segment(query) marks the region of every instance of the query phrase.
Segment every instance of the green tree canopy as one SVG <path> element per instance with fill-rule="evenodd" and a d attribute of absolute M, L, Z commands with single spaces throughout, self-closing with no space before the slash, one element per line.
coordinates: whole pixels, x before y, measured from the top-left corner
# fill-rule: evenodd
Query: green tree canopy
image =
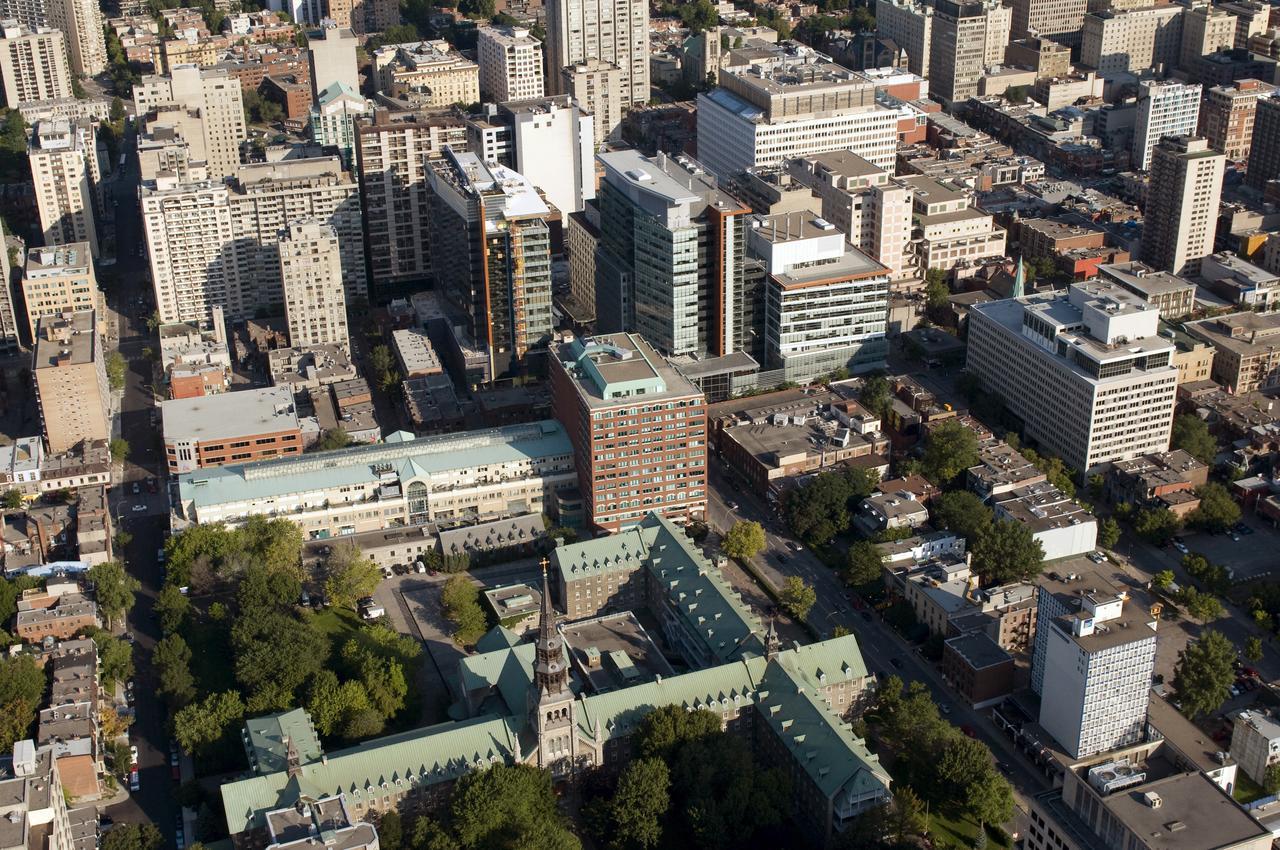
<path fill-rule="evenodd" d="M 791 617 L 798 621 L 804 621 L 817 600 L 816 591 L 797 576 L 788 576 L 779 592 L 779 602 Z"/>
<path fill-rule="evenodd" d="M 292 707 L 297 689 L 324 666 L 330 653 L 329 641 L 309 619 L 278 611 L 254 611 L 248 616 L 239 616 L 232 629 L 231 641 L 234 652 L 234 670 L 237 681 L 246 689 L 253 710 L 282 710 Z"/>
<path fill-rule="evenodd" d="M 659 758 L 669 762 L 680 747 L 691 741 L 722 732 L 722 721 L 718 715 L 706 709 L 686 710 L 681 706 L 667 705 L 651 710 L 640 721 L 632 740 L 633 748 L 640 758 Z"/>
<path fill-rule="evenodd" d="M 134 675 L 133 645 L 104 629 L 99 629 L 91 634 L 98 651 L 99 665 L 104 687 L 109 690 L 114 687 L 114 683 L 126 681 Z"/>
<path fill-rule="evenodd" d="M 15 489 L 10 489 L 4 492 L 3 499 L 3 506 L 5 509 L 12 510 L 20 509 L 24 505 L 25 501 L 21 492 Z"/>
<path fill-rule="evenodd" d="M 459 573 L 452 576 L 445 584 L 441 592 L 441 600 L 445 615 L 455 626 L 454 640 L 463 645 L 474 644 L 485 632 L 488 624 L 486 615 L 479 603 L 479 589 L 467 575 Z"/>
<path fill-rule="evenodd" d="M 984 535 L 991 527 L 993 520 L 993 513 L 976 494 L 966 490 L 956 490 L 943 493 L 931 500 L 930 509 L 934 523 L 938 528 L 949 530 L 966 538 L 970 545 Z"/>
<path fill-rule="evenodd" d="M 1196 492 L 1200 499 L 1200 504 L 1188 517 L 1188 524 L 1210 531 L 1222 532 L 1241 520 L 1241 511 L 1239 505 L 1231 496 L 1226 487 L 1215 481 L 1211 481 L 1197 488 Z"/>
<path fill-rule="evenodd" d="M 881 580 L 884 555 L 876 544 L 866 540 L 859 540 L 850 546 L 847 553 L 846 562 L 845 578 L 847 583 L 853 586 L 862 586 Z"/>
<path fill-rule="evenodd" d="M 848 529 L 852 511 L 861 500 L 872 493 L 878 481 L 875 472 L 853 468 L 846 471 L 821 473 L 788 494 L 785 505 L 785 514 L 790 528 L 795 534 L 813 545 L 821 545 Z"/>
<path fill-rule="evenodd" d="M 995 522 L 972 546 L 972 567 L 986 585 L 1006 583 L 1017 580 L 1029 580 L 1038 575 L 1043 567 L 1044 551 L 1041 543 L 1024 524 L 1009 519 Z"/>
<path fill-rule="evenodd" d="M 1101 522 L 1098 533 L 1098 542 L 1101 547 L 1105 549 L 1111 549 L 1115 547 L 1121 535 L 1121 530 L 1118 524 L 1114 518 L 1108 517 Z"/>
<path fill-rule="evenodd" d="M 381 569 L 351 541 L 339 541 L 332 548 L 324 563 L 325 579 L 325 594 L 330 604 L 355 610 L 359 599 L 373 595 L 382 577 Z"/>
<path fill-rule="evenodd" d="M 105 359 L 105 369 L 107 376 L 110 390 L 114 393 L 124 388 L 127 365 L 123 356 L 117 351 L 111 351 Z"/>
<path fill-rule="evenodd" d="M 1208 427 L 1204 421 L 1194 414 L 1180 414 L 1173 419 L 1171 434 L 1171 448 L 1184 450 L 1205 464 L 1212 464 L 1217 452 L 1216 441 L 1210 433 Z"/>
<path fill-rule="evenodd" d="M 117 561 L 109 561 L 92 566 L 87 573 L 87 577 L 94 585 L 98 608 L 109 628 L 114 624 L 121 622 L 134 603 L 135 594 L 141 587 L 141 583 L 127 573 L 123 565 Z"/>
<path fill-rule="evenodd" d="M 1188 718 L 1194 719 L 1218 710 L 1230 695 L 1230 689 L 1235 677 L 1232 663 L 1235 657 L 1235 650 L 1230 641 L 1218 631 L 1205 630 L 1197 640 L 1187 645 L 1179 654 L 1172 684 L 1182 711 Z"/>
<path fill-rule="evenodd" d="M 372 708 L 364 687 L 359 681 L 350 680 L 340 683 L 336 674 L 327 668 L 316 673 L 309 685 L 306 705 L 317 731 L 326 738 L 342 734 L 351 719 L 356 715 Z"/>
<path fill-rule="evenodd" d="M 159 620 L 162 633 L 171 634 L 179 630 L 182 626 L 190 612 L 191 605 L 189 597 L 181 592 L 178 586 L 171 584 L 166 584 L 161 589 L 156 598 L 153 609 Z"/>
<path fill-rule="evenodd" d="M 157 692 L 166 698 L 173 707 L 180 708 L 191 702 L 196 697 L 196 683 L 191 669 L 192 653 L 186 641 L 179 634 L 171 634 L 157 642 L 153 651 L 152 662 L 159 678 Z"/>
<path fill-rule="evenodd" d="M 752 521 L 736 521 L 723 538 L 721 547 L 727 556 L 740 561 L 748 561 L 765 548 L 766 542 L 764 530 L 758 522 Z"/>
<path fill-rule="evenodd" d="M 1181 521 L 1177 515 L 1165 508 L 1141 509 L 1133 518 L 1133 530 L 1145 540 L 1156 545 L 1164 545 L 1177 533 L 1181 526 Z"/>
<path fill-rule="evenodd" d="M 196 754 L 202 753 L 238 727 L 245 716 L 246 709 L 237 692 L 227 691 L 210 695 L 198 702 L 193 702 L 175 713 L 173 720 L 175 738 L 185 752 Z"/>
<path fill-rule="evenodd" d="M 579 850 L 580 842 L 569 830 L 557 807 L 550 773 L 524 764 L 513 765 L 497 764 L 483 770 L 466 773 L 455 784 L 452 803 L 453 825 L 460 843 L 465 850 L 488 850 L 492 848 L 537 848 L 541 850 Z"/>
<path fill-rule="evenodd" d="M 352 441 L 345 429 L 340 426 L 339 427 L 326 431 L 320 441 L 316 444 L 315 449 L 318 451 L 327 451 L 341 449 L 350 445 Z"/>
<path fill-rule="evenodd" d="M 973 430 L 954 420 L 947 420 L 929 432 L 921 462 L 921 468 L 926 477 L 940 486 L 953 482 L 968 469 L 979 464 L 977 437 Z"/>
<path fill-rule="evenodd" d="M 1260 637 L 1256 636 L 1250 636 L 1246 640 L 1243 652 L 1244 657 L 1251 662 L 1256 663 L 1262 660 L 1264 656 L 1264 650 L 1263 643 Z"/>
<path fill-rule="evenodd" d="M 714 27 L 719 23 L 719 15 L 715 6 L 707 0 L 693 0 L 682 4 L 679 8 L 679 12 L 682 22 L 694 33 L 699 33 Z"/>
<path fill-rule="evenodd" d="M 670 803 L 670 772 L 666 763 L 656 757 L 632 761 L 623 771 L 611 803 L 612 839 L 609 846 L 615 850 L 650 850 L 661 845 L 663 833 L 663 821 Z"/>
<path fill-rule="evenodd" d="M 157 826 L 151 823 L 137 824 L 121 823 L 102 835 L 101 850 L 157 850 L 164 846 L 164 838 Z"/>
<path fill-rule="evenodd" d="M 30 737 L 30 731 L 42 706 L 47 682 L 46 671 L 29 656 L 21 655 L 8 658 L 0 658 L 0 752 L 12 752 L 14 742 Z"/>
<path fill-rule="evenodd" d="M 1157 589 L 1163 591 L 1169 588 L 1175 581 L 1175 575 L 1171 570 L 1165 569 L 1157 572 L 1153 575 L 1152 582 L 1153 586 Z"/>

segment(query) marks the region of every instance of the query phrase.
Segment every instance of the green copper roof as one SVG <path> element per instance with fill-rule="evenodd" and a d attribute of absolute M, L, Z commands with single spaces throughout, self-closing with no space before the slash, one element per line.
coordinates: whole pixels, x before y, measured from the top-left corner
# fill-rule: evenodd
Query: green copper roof
<path fill-rule="evenodd" d="M 303 765 L 298 777 L 291 777 L 284 770 L 227 784 L 221 787 L 228 831 L 233 835 L 263 824 L 262 814 L 293 803 L 302 795 L 320 797 L 346 794 L 351 801 L 361 801 L 367 796 L 380 796 L 385 789 L 398 789 L 450 780 L 470 770 L 501 761 L 513 762 L 520 753 L 517 735 L 509 719 L 490 715 L 459 722 L 449 722 L 397 735 L 367 741 L 352 748 L 334 753 L 322 760 Z"/>
<path fill-rule="evenodd" d="M 515 647 L 521 643 L 521 638 L 513 632 L 500 624 L 492 628 L 476 642 L 475 646 L 477 653 L 485 653 Z"/>
<path fill-rule="evenodd" d="M 323 751 L 309 715 L 303 709 L 295 709 L 290 711 L 251 719 L 246 722 L 243 740 L 250 763 L 258 773 L 266 774 L 286 769 L 287 764 L 288 741 L 292 743 L 302 764 L 319 759 Z"/>

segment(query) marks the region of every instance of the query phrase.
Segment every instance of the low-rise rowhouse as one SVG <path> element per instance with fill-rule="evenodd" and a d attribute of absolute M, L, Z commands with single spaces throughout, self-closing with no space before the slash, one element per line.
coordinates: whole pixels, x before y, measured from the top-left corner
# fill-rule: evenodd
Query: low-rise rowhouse
<path fill-rule="evenodd" d="M 1105 483 L 1107 496 L 1115 504 L 1128 503 L 1140 507 L 1165 507 L 1184 517 L 1198 505 L 1198 498 L 1187 501 L 1186 497 L 1207 481 L 1208 467 L 1183 450 L 1174 450 L 1169 452 L 1147 455 L 1132 460 L 1115 462 L 1106 475 Z"/>
<path fill-rule="evenodd" d="M 905 490 L 890 492 L 877 492 L 861 501 L 857 517 L 858 521 L 872 534 L 891 529 L 904 528 L 915 528 L 928 522 L 928 511 L 924 504 L 918 501 L 914 493 Z"/>
<path fill-rule="evenodd" d="M 50 672 L 51 684 L 49 701 L 38 717 L 37 745 L 51 749 L 56 760 L 63 787 L 68 796 L 78 801 L 97 799 L 102 794 L 98 778 L 103 769 L 102 756 L 99 745 L 99 698 L 96 643 L 88 639 L 63 641 L 43 657 Z"/>
<path fill-rule="evenodd" d="M 1256 390 L 1265 390 L 1280 386 L 1280 314 L 1259 314 L 1251 312 L 1242 312 L 1186 323 L 1185 331 L 1215 347 L 1211 376 L 1213 380 L 1235 394 L 1241 394 Z"/>
<path fill-rule="evenodd" d="M 1015 521 L 1027 526 L 1043 547 L 1045 560 L 1055 560 L 1094 551 L 1097 538 L 1097 518 L 1048 482 L 1042 482 L 1013 490 L 995 500 L 993 505 L 997 519 Z"/>
<path fill-rule="evenodd" d="M 563 428 L 553 419 L 519 425 L 424 438 L 401 432 L 392 433 L 383 444 L 352 447 L 330 452 L 196 470 L 178 476 L 178 498 L 175 510 L 177 523 L 226 522 L 235 526 L 252 515 L 287 518 L 299 525 L 309 540 L 432 523 L 470 523 L 526 514 L 554 513 L 556 491 L 577 485 L 571 447 Z"/>
<path fill-rule="evenodd" d="M 13 632 L 27 643 L 39 643 L 50 637 L 56 640 L 65 640 L 86 629 L 102 627 L 96 603 L 79 592 L 54 592 L 37 590 L 24 592 L 18 601 Z"/>
<path fill-rule="evenodd" d="M 292 392 L 283 386 L 164 401 L 161 406 L 165 451 L 170 473 L 182 473 L 205 468 L 302 453 L 301 430 Z"/>

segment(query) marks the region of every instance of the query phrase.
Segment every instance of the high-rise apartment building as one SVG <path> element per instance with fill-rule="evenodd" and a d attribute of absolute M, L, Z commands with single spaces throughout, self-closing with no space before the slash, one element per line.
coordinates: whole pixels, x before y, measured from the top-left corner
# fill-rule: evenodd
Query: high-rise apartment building
<path fill-rule="evenodd" d="M 1142 243 L 1143 260 L 1153 267 L 1178 275 L 1193 276 L 1199 271 L 1200 259 L 1213 253 L 1226 156 L 1210 148 L 1203 138 L 1187 136 L 1164 137 L 1153 153 Z"/>
<path fill-rule="evenodd" d="M 1182 6 L 1166 5 L 1130 10 L 1109 9 L 1091 12 L 1084 17 L 1082 28 L 1081 61 L 1101 73 L 1128 73 L 1151 69 L 1161 72 L 1176 65 L 1180 59 L 1182 39 Z"/>
<path fill-rule="evenodd" d="M 336 84 L 341 84 L 357 94 L 360 90 L 360 77 L 357 65 L 357 52 L 358 42 L 352 30 L 335 26 L 323 25 L 319 29 L 308 34 L 307 48 L 313 99 L 318 100 L 321 92 Z"/>
<path fill-rule="evenodd" d="M 370 283 L 380 297 L 401 287 L 420 288 L 431 275 L 430 191 L 427 177 L 433 160 L 441 158 L 446 145 L 456 151 L 467 149 L 465 121 L 455 116 L 415 112 L 394 113 L 380 108 L 356 123 L 356 164 L 363 210 Z"/>
<path fill-rule="evenodd" d="M 36 340 L 36 326 L 42 318 L 61 315 L 68 312 L 93 311 L 100 321 L 105 320 L 105 306 L 95 276 L 91 253 L 86 242 L 37 248 L 28 253 L 21 286 L 26 308 L 30 338 Z"/>
<path fill-rule="evenodd" d="M 970 0 L 966 2 L 951 0 L 937 0 L 934 5 L 935 10 L 930 48 L 929 95 L 947 104 L 962 103 L 978 93 L 978 83 L 986 68 L 1004 62 L 1004 54 L 1009 42 L 1013 10 L 996 0 Z"/>
<path fill-rule="evenodd" d="M 86 242 L 95 257 L 98 249 L 95 215 L 100 178 L 92 125 L 87 122 L 74 123 L 66 120 L 40 121 L 33 130 L 28 154 L 39 216 L 39 227 L 46 245 Z"/>
<path fill-rule="evenodd" d="M 103 15 L 97 0 L 49 0 L 46 4 L 46 16 L 48 25 L 61 31 L 65 36 L 67 51 L 73 73 L 86 77 L 96 76 L 106 69 L 108 63 L 105 40 Z"/>
<path fill-rule="evenodd" d="M 754 347 L 750 338 L 760 296 L 747 293 L 744 279 L 745 219 L 750 209 L 719 189 L 714 179 L 692 160 L 644 156 L 634 149 L 600 154 L 604 173 L 599 200 L 600 222 L 596 296 L 597 327 L 607 331 L 636 330 L 654 347 L 668 356 L 708 353 L 718 355 Z"/>
<path fill-rule="evenodd" d="M 167 175 L 141 188 L 142 211 L 157 307 L 163 323 L 208 321 L 213 306 L 221 306 L 229 318 L 251 317 L 260 307 L 283 304 L 277 234 L 296 221 L 317 218 L 333 227 L 338 237 L 347 298 L 363 297 L 367 291 L 360 202 L 355 183 L 335 157 L 243 165 L 229 182 L 183 182 Z"/>
<path fill-rule="evenodd" d="M 1276 90 L 1273 86 L 1254 79 L 1243 79 L 1232 84 L 1212 87 L 1206 92 L 1199 115 L 1199 132 L 1209 143 L 1212 148 L 1226 155 L 1227 159 L 1234 162 L 1244 161 L 1248 159 L 1254 131 L 1254 123 L 1258 99 Z"/>
<path fill-rule="evenodd" d="M 373 111 L 371 103 L 357 92 L 341 83 L 334 83 L 320 92 L 315 105 L 311 111 L 309 124 L 311 137 L 316 144 L 337 148 L 347 171 L 355 169 L 356 121 Z"/>
<path fill-rule="evenodd" d="M 1193 135 L 1198 122 L 1202 89 L 1199 84 L 1186 84 L 1174 81 L 1161 81 L 1150 80 L 1140 82 L 1134 133 L 1134 143 L 1131 153 L 1131 164 L 1135 169 L 1146 171 L 1151 167 L 1152 152 L 1161 139 L 1167 136 Z"/>
<path fill-rule="evenodd" d="M 919 77 L 928 78 L 934 14 L 933 7 L 917 0 L 877 0 L 876 5 L 877 32 L 885 38 L 890 39 L 907 54 L 908 70 Z"/>
<path fill-rule="evenodd" d="M 1156 622 L 1144 611 L 1129 610 L 1127 617 L 1123 599 L 1105 593 L 1085 593 L 1079 597 L 1080 607 L 1047 620 L 1038 620 L 1038 628 L 1047 631 L 1039 723 L 1072 758 L 1083 758 L 1143 741 L 1156 651 Z"/>
<path fill-rule="evenodd" d="M 561 69 L 562 91 L 594 117 L 594 137 L 597 147 L 603 147 L 606 140 L 614 137 L 622 122 L 625 104 L 629 102 L 625 97 L 624 80 L 621 70 L 615 64 L 598 59 L 588 59 Z"/>
<path fill-rule="evenodd" d="M 1280 92 L 1272 92 L 1258 98 L 1256 105 L 1254 125 L 1245 180 L 1246 184 L 1261 191 L 1269 181 L 1280 177 Z"/>
<path fill-rule="evenodd" d="M 882 366 L 887 353 L 886 330 L 890 270 L 849 244 L 843 232 L 830 222 L 804 211 L 753 218 L 748 234 L 749 252 L 763 261 L 767 277 L 765 288 L 765 336 L 770 368 L 782 369 L 785 380 L 805 383 L 839 369 L 865 370 Z"/>
<path fill-rule="evenodd" d="M 594 154 L 596 149 L 593 118 L 566 94 L 531 100 L 504 103 L 498 109 L 497 118 L 510 129 L 509 148 L 512 155 L 510 165 L 546 195 L 547 200 L 564 214 L 581 210 L 585 202 L 595 196 Z"/>
<path fill-rule="evenodd" d="M 14 270 L 11 265 L 7 248 L 12 244 L 15 249 L 14 258 L 20 263 L 22 259 L 22 250 L 20 245 L 11 243 L 0 242 L 0 259 L 0 354 L 14 354 L 21 348 L 23 343 L 19 331 L 21 317 L 15 307 L 15 288 L 13 284 Z"/>
<path fill-rule="evenodd" d="M 278 250 L 285 312 L 291 346 L 296 348 L 335 344 L 347 347 L 349 342 L 341 253 L 337 233 L 330 224 L 311 219 L 291 223 L 280 235 Z"/>
<path fill-rule="evenodd" d="M 32 371 L 37 403 L 49 453 L 65 453 L 84 440 L 109 440 L 111 436 L 109 389 L 105 369 L 105 358 L 97 328 L 97 319 L 93 310 L 46 317 L 38 322 L 32 357 Z"/>
<path fill-rule="evenodd" d="M 852 245 L 888 268 L 891 279 L 900 280 L 916 275 L 917 269 L 908 249 L 912 238 L 912 189 L 852 152 L 840 151 L 793 160 L 788 167 L 789 173 L 819 197 L 822 218 L 835 225 Z"/>
<path fill-rule="evenodd" d="M 554 414 L 569 435 L 588 526 L 613 533 L 639 524 L 651 511 L 679 521 L 703 518 L 706 508 L 707 420 L 704 394 L 636 333 L 615 333 L 551 344 L 550 373 Z"/>
<path fill-rule="evenodd" d="M 15 109 L 23 103 L 72 97 L 71 81 L 66 55 L 65 36 L 58 30 L 45 27 L 30 29 L 11 19 L 0 22 L 0 78 L 6 105 Z"/>
<path fill-rule="evenodd" d="M 970 313 L 967 370 L 981 379 L 985 387 L 1001 396 L 1010 410 L 1024 422 L 1026 435 L 1059 456 L 1072 468 L 1089 473 L 1110 462 L 1168 449 L 1178 371 L 1171 363 L 1176 344 L 1158 333 L 1159 310 L 1138 296 L 1114 285 L 1074 284 L 1067 293 L 1002 300 L 974 306 Z"/>
<path fill-rule="evenodd" d="M 1047 38 L 1059 43 L 1070 45 L 1079 44 L 1083 22 L 1087 9 L 1087 0 L 1014 0 L 1013 5 L 1011 36 L 1016 39 L 1031 37 Z"/>
<path fill-rule="evenodd" d="M 546 4 L 546 52 L 547 85 L 556 95 L 565 93 L 560 69 L 588 60 L 597 59 L 616 64 L 623 75 L 624 104 L 647 103 L 650 98 L 649 31 L 649 4 L 643 0 L 550 0 Z"/>
<path fill-rule="evenodd" d="M 1229 0 L 1217 4 L 1219 9 L 1228 13 L 1236 18 L 1236 27 L 1233 46 L 1238 49 L 1248 49 L 1250 37 L 1265 33 L 1270 27 L 1271 5 L 1257 0 Z"/>
<path fill-rule="evenodd" d="M 744 70 L 725 70 L 720 74 L 721 87 L 698 94 L 697 138 L 715 141 L 699 146 L 703 165 L 724 180 L 750 167 L 778 164 L 792 158 L 838 150 L 849 149 L 881 168 L 893 169 L 897 142 L 897 113 L 876 103 L 874 83 L 802 46 Z"/>
<path fill-rule="evenodd" d="M 136 114 L 143 115 L 158 107 L 179 106 L 199 115 L 209 178 L 215 180 L 232 175 L 240 163 L 240 144 L 248 138 L 240 82 L 225 69 L 214 68 L 202 69 L 193 65 L 182 65 L 174 68 L 169 76 L 155 75 L 146 76 L 133 88 Z"/>
<path fill-rule="evenodd" d="M 1186 8 L 1182 17 L 1183 32 L 1180 68 L 1195 79 L 1200 75 L 1200 57 L 1216 51 L 1230 49 L 1234 46 L 1237 18 L 1216 6 L 1205 3 Z"/>
<path fill-rule="evenodd" d="M 553 329 L 549 227 L 550 210 L 538 190 L 522 175 L 503 166 L 484 162 L 472 152 L 456 153 L 446 148 L 444 158 L 432 162 L 429 182 L 433 196 L 430 219 L 434 270 L 441 293 L 466 326 L 469 335 L 488 355 L 490 374 L 498 377 L 518 372 L 528 351 L 547 342 Z"/>
<path fill-rule="evenodd" d="M 543 71 L 543 46 L 526 28 L 494 25 L 479 28 L 476 51 L 479 70 L 481 96 L 484 100 L 499 103 L 515 100 L 541 99 L 545 95 Z"/>
<path fill-rule="evenodd" d="M 566 253 L 569 264 L 570 294 L 566 308 L 575 322 L 586 324 L 595 320 L 596 298 L 596 254 L 599 246 L 600 232 L 599 228 L 600 218 L 598 208 L 594 202 L 587 203 L 582 212 L 571 213 L 565 220 L 564 231 Z"/>

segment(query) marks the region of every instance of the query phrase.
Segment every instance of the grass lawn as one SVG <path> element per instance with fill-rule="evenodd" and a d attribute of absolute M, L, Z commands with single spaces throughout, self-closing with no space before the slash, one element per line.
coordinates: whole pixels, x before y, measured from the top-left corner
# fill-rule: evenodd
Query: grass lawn
<path fill-rule="evenodd" d="M 329 638 L 335 650 L 339 650 L 348 638 L 355 636 L 360 631 L 362 623 L 354 611 L 332 607 L 328 607 L 312 615 L 312 622 L 319 631 Z"/>
<path fill-rule="evenodd" d="M 1236 801 L 1242 804 L 1248 803 L 1268 795 L 1265 789 L 1257 784 L 1239 769 L 1236 774 L 1236 779 L 1233 791 L 1233 796 Z"/>
<path fill-rule="evenodd" d="M 930 834 L 937 848 L 972 848 L 980 827 L 977 823 L 966 818 L 953 819 L 934 812 L 929 817 Z M 1002 842 L 992 837 L 992 833 L 988 830 L 988 848 L 1011 847 L 1011 842 L 1006 833 Z"/>

